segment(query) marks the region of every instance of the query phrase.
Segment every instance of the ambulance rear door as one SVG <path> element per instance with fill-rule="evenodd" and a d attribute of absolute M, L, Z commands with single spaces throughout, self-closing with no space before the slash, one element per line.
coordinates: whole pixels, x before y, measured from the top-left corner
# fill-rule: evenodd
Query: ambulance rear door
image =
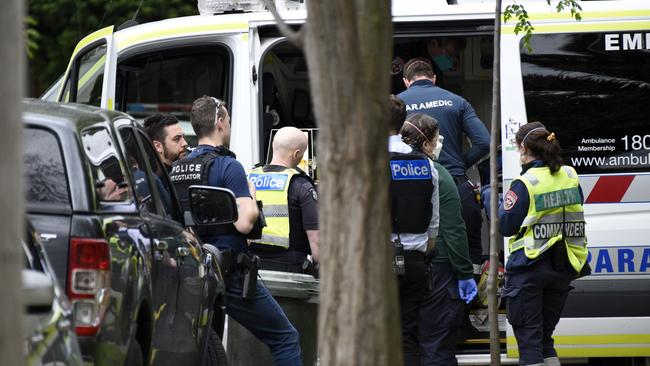
<path fill-rule="evenodd" d="M 113 101 L 115 80 L 116 54 L 113 39 L 113 26 L 109 26 L 87 36 L 78 43 L 72 55 L 64 77 L 64 87 L 60 89 L 57 100 L 63 102 L 73 102 L 92 105 L 108 109 L 114 109 Z"/>
<path fill-rule="evenodd" d="M 650 357 L 650 230 L 650 102 L 650 10 L 641 2 L 599 1 L 582 3 L 582 22 L 577 22 L 566 15 L 557 14 L 543 4 L 538 8 L 527 5 L 535 29 L 530 43 L 532 52 L 522 47 L 521 36 L 514 35 L 514 23 L 506 24 L 503 29 L 501 74 L 503 170 L 505 190 L 520 173 L 519 157 L 514 140 L 515 132 L 526 121 L 541 121 L 560 141 L 565 163 L 574 167 L 579 174 L 584 196 L 589 255 L 588 261 L 593 271 L 592 275 L 574 282 L 561 319 L 554 334 L 555 346 L 560 357 Z M 507 325 L 507 352 L 509 357 L 518 357 L 517 347 L 512 327 Z M 504 246 L 507 254 L 507 237 Z"/>

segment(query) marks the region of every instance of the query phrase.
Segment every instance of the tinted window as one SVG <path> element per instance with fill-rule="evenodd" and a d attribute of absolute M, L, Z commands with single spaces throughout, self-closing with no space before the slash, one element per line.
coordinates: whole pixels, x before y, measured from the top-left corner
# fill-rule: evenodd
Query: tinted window
<path fill-rule="evenodd" d="M 130 128 L 121 128 L 120 133 L 124 146 L 125 155 L 128 163 L 128 167 L 133 177 L 135 183 L 135 187 L 134 191 L 138 202 L 138 206 L 142 209 L 152 213 L 158 213 L 156 202 L 152 192 L 152 188 L 147 173 L 147 166 L 138 146 L 133 130 Z"/>
<path fill-rule="evenodd" d="M 117 153 L 115 149 L 115 145 L 108 131 L 102 127 L 83 130 L 81 134 L 82 142 L 86 157 L 91 167 L 91 173 L 95 188 L 96 197 L 99 202 L 124 201 L 128 200 L 130 196 L 129 194 L 128 183 L 123 172 Z"/>
<path fill-rule="evenodd" d="M 68 184 L 59 142 L 53 133 L 43 129 L 31 128 L 24 129 L 24 141 L 23 145 L 24 149 L 26 199 L 28 203 L 48 204 L 69 206 L 69 195 Z"/>
<path fill-rule="evenodd" d="M 203 95 L 213 96 L 222 99 L 226 97 L 229 82 L 230 56 L 226 47 L 214 45 L 189 48 L 161 51 L 129 59 L 119 64 L 118 69 L 118 75 L 117 98 L 118 108 L 127 112 L 137 118 L 143 118 L 157 111 L 174 114 L 182 121 L 189 121 L 189 114 L 192 102 L 197 98 Z"/>
<path fill-rule="evenodd" d="M 531 37 L 532 53 L 521 50 L 522 72 L 528 121 L 541 121 L 552 131 L 556 133 L 562 145 L 565 161 L 583 174 L 642 172 L 650 169 L 650 126 L 648 119 L 650 108 L 647 98 L 650 93 L 650 42 L 646 32 L 626 33 L 598 33 L 535 35 Z"/>

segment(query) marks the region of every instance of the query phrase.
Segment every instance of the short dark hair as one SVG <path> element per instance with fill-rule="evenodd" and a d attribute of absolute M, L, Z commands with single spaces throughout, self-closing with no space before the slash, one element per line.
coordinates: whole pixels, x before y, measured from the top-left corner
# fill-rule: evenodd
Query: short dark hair
<path fill-rule="evenodd" d="M 144 119 L 144 129 L 146 133 L 152 141 L 158 141 L 163 142 L 166 137 L 165 127 L 177 124 L 179 122 L 177 118 L 170 114 L 156 113 L 149 116 Z"/>
<path fill-rule="evenodd" d="M 395 133 L 399 132 L 406 118 L 406 110 L 405 103 L 399 98 L 392 94 L 390 96 L 391 120 L 391 126 L 390 124 L 391 131 L 394 131 Z"/>
<path fill-rule="evenodd" d="M 198 138 L 201 138 L 209 135 L 215 130 L 215 121 L 217 117 L 222 118 L 226 115 L 225 102 L 213 97 L 204 95 L 193 102 L 190 116 L 191 124 Z M 218 113 L 215 113 L 218 106 L 219 110 Z"/>
<path fill-rule="evenodd" d="M 407 62 L 404 67 L 404 77 L 409 81 L 413 80 L 419 76 L 423 76 L 428 78 L 432 78 L 435 76 L 432 65 L 430 60 L 421 57 L 412 59 Z"/>

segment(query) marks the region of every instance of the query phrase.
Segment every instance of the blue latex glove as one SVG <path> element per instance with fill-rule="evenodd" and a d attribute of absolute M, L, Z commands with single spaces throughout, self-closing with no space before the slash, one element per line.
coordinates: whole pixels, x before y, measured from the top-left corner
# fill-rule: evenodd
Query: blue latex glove
<path fill-rule="evenodd" d="M 478 294 L 478 289 L 475 280 L 472 278 L 464 280 L 458 280 L 459 295 L 462 300 L 469 304 L 474 298 Z"/>

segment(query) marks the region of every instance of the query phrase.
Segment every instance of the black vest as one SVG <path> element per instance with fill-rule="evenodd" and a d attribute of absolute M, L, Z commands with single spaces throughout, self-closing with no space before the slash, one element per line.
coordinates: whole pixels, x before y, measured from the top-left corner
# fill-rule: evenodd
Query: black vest
<path fill-rule="evenodd" d="M 191 185 L 209 185 L 208 180 L 211 168 L 215 158 L 222 156 L 228 156 L 235 157 L 234 153 L 223 147 L 215 147 L 214 149 L 197 156 L 184 158 L 174 162 L 169 176 L 171 181 L 174 185 L 183 213 L 191 210 L 190 199 L 188 190 Z M 195 226 L 193 230 L 203 239 L 218 235 L 239 233 L 234 226 L 234 224 L 220 226 L 206 227 Z"/>
<path fill-rule="evenodd" d="M 432 178 L 432 169 L 427 157 L 418 153 L 407 153 L 409 154 L 391 152 L 389 165 L 391 175 L 390 194 L 392 229 L 392 233 L 422 233 L 427 232 L 432 215 L 433 206 L 431 200 L 434 188 Z"/>

